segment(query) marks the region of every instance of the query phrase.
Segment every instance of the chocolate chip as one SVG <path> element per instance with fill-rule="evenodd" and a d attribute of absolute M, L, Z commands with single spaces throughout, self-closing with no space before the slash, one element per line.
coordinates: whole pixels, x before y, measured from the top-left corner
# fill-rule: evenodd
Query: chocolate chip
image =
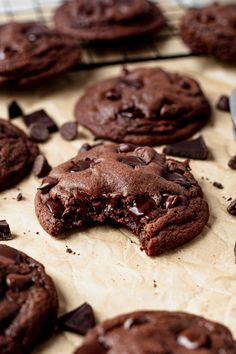
<path fill-rule="evenodd" d="M 130 211 L 131 212 L 137 216 L 140 216 L 149 215 L 157 206 L 154 200 L 151 198 L 147 196 L 142 196 L 144 197 L 137 197 L 133 202 L 133 206 L 129 209 Z"/>
<path fill-rule="evenodd" d="M 225 95 L 222 95 L 219 99 L 216 105 L 217 109 L 228 112 L 230 112 L 230 110 L 229 97 Z"/>
<path fill-rule="evenodd" d="M 224 186 L 220 183 L 215 181 L 214 183 L 213 181 L 213 186 L 219 189 L 224 189 Z"/>
<path fill-rule="evenodd" d="M 114 89 L 112 89 L 108 91 L 105 94 L 105 98 L 106 98 L 112 101 L 116 101 L 120 99 L 121 99 L 121 94 L 118 90 Z"/>
<path fill-rule="evenodd" d="M 80 147 L 78 154 L 79 153 L 81 153 L 86 152 L 92 149 L 93 146 L 89 145 L 91 144 L 85 143 Z"/>
<path fill-rule="evenodd" d="M 163 177 L 169 181 L 172 181 L 179 184 L 185 188 L 188 189 L 192 186 L 192 183 L 187 180 L 185 176 L 184 176 L 179 173 L 174 172 L 172 173 L 166 172 Z"/>
<path fill-rule="evenodd" d="M 189 140 L 183 141 L 166 146 L 163 150 L 164 153 L 168 155 L 187 158 L 202 160 L 206 160 L 208 156 L 208 149 L 206 144 L 203 138 L 201 137 L 198 138 L 194 140 Z"/>
<path fill-rule="evenodd" d="M 148 321 L 146 317 L 142 316 L 135 318 L 129 318 L 125 321 L 123 326 L 124 326 L 125 329 L 129 329 L 135 326 L 143 325 L 144 324 L 148 323 Z"/>
<path fill-rule="evenodd" d="M 117 113 L 117 117 L 122 119 L 126 118 L 127 119 L 133 119 L 144 118 L 145 116 L 143 112 L 138 108 L 133 105 L 132 106 L 124 107 Z"/>
<path fill-rule="evenodd" d="M 234 216 L 236 216 L 236 199 L 232 201 L 227 208 L 228 213 Z"/>
<path fill-rule="evenodd" d="M 119 161 L 130 166 L 134 168 L 137 166 L 142 166 L 146 165 L 145 162 L 138 157 L 134 156 L 125 156 L 123 157 L 119 160 Z"/>
<path fill-rule="evenodd" d="M 41 194 L 45 194 L 47 193 L 58 183 L 58 179 L 48 176 L 49 177 L 44 178 L 42 182 L 42 185 L 39 187 L 37 188 L 43 193 Z"/>
<path fill-rule="evenodd" d="M 77 123 L 73 122 L 65 122 L 60 128 L 60 133 L 63 139 L 70 141 L 74 140 L 77 136 Z"/>
<path fill-rule="evenodd" d="M 119 145 L 117 149 L 118 152 L 121 153 L 133 152 L 135 150 L 136 146 L 132 144 L 127 143 L 123 143 Z"/>
<path fill-rule="evenodd" d="M 7 287 L 13 291 L 20 291 L 28 287 L 33 283 L 32 276 L 28 274 L 24 275 L 20 274 L 8 274 L 6 278 Z"/>
<path fill-rule="evenodd" d="M 178 195 L 171 195 L 167 197 L 165 204 L 167 209 L 173 208 L 173 207 L 177 206 L 178 202 L 179 204 L 180 199 Z"/>
<path fill-rule="evenodd" d="M 22 193 L 18 193 L 18 194 L 16 198 L 17 201 L 21 201 L 23 198 Z"/>
<path fill-rule="evenodd" d="M 95 326 L 95 318 L 94 313 L 92 308 L 89 304 L 85 303 L 76 309 L 66 314 L 59 318 L 58 323 L 58 325 L 59 329 L 63 330 L 68 331 L 82 335 L 85 335 L 89 330 Z"/>
<path fill-rule="evenodd" d="M 53 216 L 53 217 L 57 219 L 61 217 L 64 211 L 64 207 L 60 200 L 59 199 L 55 199 L 51 198 L 46 202 L 46 204 L 49 210 Z"/>
<path fill-rule="evenodd" d="M 180 333 L 177 340 L 178 344 L 186 348 L 186 349 L 193 350 L 203 347 L 204 347 L 207 342 L 207 334 L 202 330 L 197 329 L 199 328 L 194 328 L 192 329 L 190 328 L 185 330 Z"/>
<path fill-rule="evenodd" d="M 0 220 L 0 241 L 4 241 L 11 240 L 13 239 L 10 229 L 9 225 L 6 220 Z"/>
<path fill-rule="evenodd" d="M 40 123 L 34 123 L 30 125 L 29 130 L 29 135 L 31 139 L 35 142 L 44 142 L 48 140 L 49 136 L 49 132 L 47 128 L 43 125 Z"/>
<path fill-rule="evenodd" d="M 21 108 L 16 101 L 13 101 L 9 104 L 8 109 L 8 113 L 9 119 L 13 119 L 18 117 L 23 116 L 23 112 Z"/>
<path fill-rule="evenodd" d="M 56 124 L 50 116 L 43 110 L 38 110 L 40 111 L 37 111 L 27 115 L 24 115 L 23 120 L 27 127 L 29 127 L 34 123 L 39 123 L 43 125 L 44 125 L 44 127 L 48 129 L 49 133 L 57 132 L 58 130 L 58 128 Z"/>
<path fill-rule="evenodd" d="M 93 162 L 93 160 L 87 159 L 85 160 L 81 160 L 77 162 L 76 163 L 70 170 L 70 172 L 80 172 L 85 170 L 89 168 L 90 168 L 90 167 Z"/>
<path fill-rule="evenodd" d="M 231 157 L 228 163 L 228 165 L 231 169 L 235 169 L 236 171 L 236 155 L 235 155 Z"/>
<path fill-rule="evenodd" d="M 36 177 L 41 178 L 47 176 L 51 170 L 51 167 L 48 162 L 44 155 L 41 154 L 37 156 L 34 162 L 33 168 L 33 172 Z"/>

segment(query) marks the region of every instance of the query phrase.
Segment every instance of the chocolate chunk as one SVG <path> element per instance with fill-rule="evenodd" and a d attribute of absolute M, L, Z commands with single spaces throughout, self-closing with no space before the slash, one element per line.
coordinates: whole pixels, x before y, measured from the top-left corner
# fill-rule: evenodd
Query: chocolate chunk
<path fill-rule="evenodd" d="M 236 171 L 236 155 L 235 155 L 231 157 L 228 163 L 228 165 L 231 169 L 235 169 Z"/>
<path fill-rule="evenodd" d="M 167 146 L 163 149 L 163 153 L 167 154 L 168 155 L 181 157 L 195 159 L 202 160 L 206 160 L 208 156 L 208 149 L 203 138 L 201 137 L 198 138 L 194 140 L 190 140 L 182 141 L 177 143 L 171 144 Z"/>
<path fill-rule="evenodd" d="M 85 170 L 89 168 L 90 168 L 90 167 L 93 162 L 92 160 L 88 159 L 84 160 L 77 161 L 79 162 L 71 168 L 70 171 L 71 172 L 80 172 Z"/>
<path fill-rule="evenodd" d="M 51 167 L 48 162 L 44 155 L 41 154 L 37 156 L 34 162 L 33 168 L 33 172 L 35 176 L 41 178 L 47 176 L 51 170 Z"/>
<path fill-rule="evenodd" d="M 29 127 L 34 123 L 40 123 L 40 124 L 44 125 L 44 127 L 48 129 L 49 133 L 57 132 L 58 130 L 58 128 L 56 124 L 50 116 L 43 110 L 38 110 L 40 111 L 37 111 L 27 115 L 24 115 L 23 120 L 27 127 Z"/>
<path fill-rule="evenodd" d="M 129 210 L 134 214 L 137 216 L 140 216 L 149 215 L 157 206 L 154 200 L 151 198 L 147 196 L 142 196 L 144 197 L 138 197 L 134 200 L 133 205 Z"/>
<path fill-rule="evenodd" d="M 224 186 L 220 183 L 215 181 L 214 183 L 213 181 L 213 186 L 219 189 L 224 189 Z"/>
<path fill-rule="evenodd" d="M 91 144 L 85 143 L 80 147 L 80 148 L 78 152 L 79 153 L 86 152 L 92 149 L 93 146 L 89 145 Z"/>
<path fill-rule="evenodd" d="M 167 172 L 168 173 L 165 173 L 163 177 L 169 181 L 172 181 L 179 184 L 185 188 L 188 189 L 192 186 L 191 182 L 188 181 L 184 176 L 179 173 L 173 172 L 175 173 L 171 173 Z"/>
<path fill-rule="evenodd" d="M 26 288 L 27 288 L 33 283 L 32 276 L 29 274 L 24 275 L 20 274 L 8 274 L 6 278 L 6 281 L 8 288 L 14 291 L 20 291 Z"/>
<path fill-rule="evenodd" d="M 124 107 L 117 113 L 117 117 L 123 119 L 125 118 L 130 119 L 144 118 L 145 116 L 143 112 L 138 108 L 133 105 L 132 106 Z"/>
<path fill-rule="evenodd" d="M 60 127 L 60 133 L 63 138 L 64 139 L 68 141 L 72 141 L 73 140 L 77 137 L 77 123 L 73 122 L 68 122 L 64 124 Z"/>
<path fill-rule="evenodd" d="M 59 199 L 55 199 L 51 198 L 46 202 L 46 204 L 49 210 L 53 216 L 53 217 L 57 219 L 61 217 L 64 211 L 64 207 L 60 200 Z"/>
<path fill-rule="evenodd" d="M 228 213 L 234 216 L 236 216 L 236 199 L 234 199 L 229 205 L 227 208 Z"/>
<path fill-rule="evenodd" d="M 21 201 L 23 198 L 22 193 L 18 193 L 18 194 L 16 198 L 17 201 Z"/>
<path fill-rule="evenodd" d="M 118 150 L 116 150 L 120 153 L 122 153 L 133 152 L 135 150 L 136 146 L 133 144 L 123 143 L 118 146 Z"/>
<path fill-rule="evenodd" d="M 229 97 L 225 95 L 222 95 L 219 99 L 216 105 L 217 109 L 228 112 L 230 112 L 230 110 Z"/>
<path fill-rule="evenodd" d="M 121 92 L 115 89 L 112 89 L 110 90 L 105 93 L 105 97 L 110 100 L 112 101 L 116 101 L 120 99 L 121 99 Z"/>
<path fill-rule="evenodd" d="M 6 220 L 0 220 L 0 241 L 4 241 L 11 240 L 13 239 L 10 229 L 9 225 Z"/>
<path fill-rule="evenodd" d="M 30 125 L 29 130 L 29 135 L 31 139 L 35 142 L 44 142 L 48 140 L 49 136 L 49 132 L 46 126 L 40 123 L 34 123 Z"/>
<path fill-rule="evenodd" d="M 135 326 L 136 326 L 148 323 L 148 319 L 144 316 L 139 316 L 141 317 L 134 318 L 130 318 L 126 319 L 126 321 L 124 323 L 124 327 L 125 329 L 129 329 Z"/>
<path fill-rule="evenodd" d="M 121 85 L 124 85 L 137 89 L 137 90 L 143 88 L 144 84 L 142 80 L 141 79 L 137 79 L 126 77 L 121 77 L 120 82 Z"/>
<path fill-rule="evenodd" d="M 72 311 L 63 315 L 63 316 L 59 318 L 58 323 L 58 327 L 62 330 L 68 331 L 82 335 L 85 335 L 88 331 L 89 330 L 95 326 L 95 318 L 94 313 L 92 308 L 89 304 L 85 303 L 83 305 Z"/>
<path fill-rule="evenodd" d="M 59 181 L 55 178 L 49 176 L 45 178 L 44 178 L 42 182 L 42 184 L 39 188 L 38 186 L 38 190 L 41 190 L 42 193 L 45 194 L 49 192 L 58 182 Z"/>
<path fill-rule="evenodd" d="M 134 168 L 137 166 L 142 166 L 146 165 L 145 162 L 138 157 L 134 156 L 125 156 L 123 157 L 119 160 L 119 161 L 130 166 Z"/>
<path fill-rule="evenodd" d="M 13 119 L 18 117 L 23 116 L 23 112 L 21 108 L 16 101 L 13 101 L 9 104 L 8 109 L 8 113 L 9 119 Z"/>
<path fill-rule="evenodd" d="M 177 206 L 177 203 L 178 205 L 180 199 L 178 195 L 171 195 L 167 197 L 165 204 L 167 209 L 173 208 L 173 207 Z"/>
<path fill-rule="evenodd" d="M 180 333 L 177 339 L 178 344 L 190 350 L 194 350 L 198 349 L 202 347 L 206 344 L 208 338 L 206 334 L 203 330 L 201 330 L 198 328 L 194 328 L 192 329 L 190 328 L 185 330 Z"/>

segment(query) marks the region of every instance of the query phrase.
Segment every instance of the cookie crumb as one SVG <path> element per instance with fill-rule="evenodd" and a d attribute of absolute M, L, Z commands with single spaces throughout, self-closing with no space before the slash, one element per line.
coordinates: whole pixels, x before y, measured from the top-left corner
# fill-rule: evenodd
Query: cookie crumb
<path fill-rule="evenodd" d="M 214 183 L 213 181 L 213 186 L 219 189 L 224 189 L 224 186 L 220 183 L 215 181 Z"/>
<path fill-rule="evenodd" d="M 17 201 L 21 201 L 23 198 L 23 197 L 22 193 L 18 193 L 17 197 L 16 198 Z"/>

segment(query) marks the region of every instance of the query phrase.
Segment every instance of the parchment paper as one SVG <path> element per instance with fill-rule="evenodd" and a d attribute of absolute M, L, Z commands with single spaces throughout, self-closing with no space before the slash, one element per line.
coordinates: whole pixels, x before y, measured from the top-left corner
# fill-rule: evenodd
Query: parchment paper
<path fill-rule="evenodd" d="M 236 268 L 233 249 L 236 239 L 236 218 L 226 214 L 227 198 L 232 197 L 236 198 L 236 172 L 227 167 L 228 158 L 236 153 L 236 145 L 233 139 L 230 114 L 214 110 L 212 121 L 201 131 L 211 150 L 211 158 L 207 161 L 192 161 L 191 165 L 195 176 L 200 182 L 210 207 L 211 217 L 202 234 L 192 242 L 177 250 L 156 258 L 150 258 L 140 251 L 137 239 L 124 229 L 117 229 L 107 226 L 97 227 L 81 232 L 75 232 L 68 239 L 59 241 L 44 233 L 35 216 L 33 199 L 40 181 L 31 175 L 16 187 L 0 195 L 0 218 L 8 220 L 16 239 L 6 243 L 25 252 L 43 263 L 47 271 L 53 278 L 59 294 L 60 304 L 60 313 L 70 310 L 86 301 L 93 305 L 98 321 L 125 312 L 140 309 L 154 309 L 183 310 L 202 315 L 221 322 L 230 327 L 236 337 Z M 73 106 L 85 87 L 97 80 L 119 73 L 120 67 L 116 66 L 87 72 L 73 73 L 62 79 L 52 82 L 47 82 L 44 87 L 38 87 L 35 91 L 31 90 L 0 95 L 0 116 L 7 117 L 7 103 L 16 98 L 26 113 L 43 108 L 60 124 L 73 118 Z M 213 106 L 221 94 L 229 94 L 236 84 L 236 69 L 207 58 L 189 59 L 147 63 L 152 66 L 159 65 L 172 71 L 176 70 L 188 73 L 200 81 Z M 86 141 L 92 142 L 92 135 L 80 127 L 80 133 L 78 139 L 72 142 L 65 142 L 57 133 L 48 142 L 40 147 L 52 165 L 57 165 L 76 154 L 80 145 Z M 54 337 L 36 350 L 34 354 L 72 354 L 74 350 L 82 341 L 82 337 L 66 333 Z M 224 186 L 223 191 L 211 186 L 213 181 L 221 182 Z M 21 190 L 25 200 L 18 202 L 15 199 L 19 192 L 17 188 Z M 67 254 L 66 247 L 70 248 L 80 255 Z M 23 128 L 22 119 L 16 119 L 15 123 Z"/>

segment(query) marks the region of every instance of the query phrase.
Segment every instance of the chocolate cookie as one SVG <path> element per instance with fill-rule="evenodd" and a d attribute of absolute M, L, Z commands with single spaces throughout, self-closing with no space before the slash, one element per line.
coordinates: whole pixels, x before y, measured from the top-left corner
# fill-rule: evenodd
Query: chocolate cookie
<path fill-rule="evenodd" d="M 58 304 L 57 294 L 51 278 L 46 274 L 43 266 L 39 263 L 25 254 L 13 248 L 4 245 L 0 245 L 0 290 L 1 294 L 0 303 L 0 350 L 1 354 L 24 354 L 28 353 L 43 339 L 50 335 L 53 331 L 57 316 Z"/>
<path fill-rule="evenodd" d="M 190 78 L 176 73 L 170 73 L 158 68 L 140 68 L 130 72 L 125 70 L 119 77 L 112 78 L 98 83 L 87 89 L 86 93 L 79 100 L 75 108 L 75 115 L 78 122 L 93 132 L 96 137 L 103 138 L 108 138 L 115 141 L 133 143 L 139 145 L 159 145 L 174 142 L 185 139 L 191 136 L 205 125 L 210 115 L 210 107 L 197 82 Z"/>
<path fill-rule="evenodd" d="M 102 41 L 118 39 L 153 33 L 165 26 L 165 19 L 162 13 L 158 7 L 152 3 L 146 0 L 87 0 L 74 0 L 72 1 L 65 1 L 57 10 L 54 17 L 57 28 L 62 32 L 83 40 Z"/>
<path fill-rule="evenodd" d="M 87 334 L 84 344 L 74 354 L 118 354 L 122 353 L 131 354 L 148 354 L 155 353 L 160 354 L 190 354 L 194 353 L 209 354 L 236 354 L 236 343 L 228 329 L 222 325 L 205 319 L 205 318 L 182 312 L 152 311 L 140 311 L 132 313 L 118 316 L 112 319 L 105 321 L 98 325 Z"/>
<path fill-rule="evenodd" d="M 185 43 L 190 47 L 193 52 L 211 55 L 222 60 L 229 60 L 236 61 L 236 4 L 226 5 L 222 5 L 214 4 L 206 7 L 189 11 L 183 18 L 181 26 L 181 36 Z"/>
<path fill-rule="evenodd" d="M 122 144 L 120 145 L 102 145 L 92 148 L 88 151 L 80 153 L 74 158 L 52 170 L 48 177 L 44 179 L 36 197 L 36 213 L 41 224 L 48 233 L 54 236 L 61 236 L 72 229 L 80 229 L 85 226 L 90 226 L 96 223 L 104 223 L 108 221 L 125 226 L 139 238 L 143 250 L 150 256 L 158 255 L 167 250 L 175 248 L 191 240 L 201 232 L 208 219 L 208 204 L 204 201 L 201 188 L 193 177 L 187 162 L 183 163 L 173 160 L 168 160 L 150 147 L 136 147 L 130 144 Z"/>
<path fill-rule="evenodd" d="M 29 140 L 24 132 L 4 119 L 0 119 L 0 186 L 0 191 L 7 189 L 11 187 L 23 179 L 30 171 L 32 167 L 35 158 L 39 153 L 38 147 Z"/>
<path fill-rule="evenodd" d="M 60 74 L 65 72 L 76 64 L 80 58 L 80 49 L 74 40 L 55 31 L 48 28 L 44 25 L 39 23 L 17 23 L 13 22 L 0 26 L 0 87 L 10 87 L 18 85 L 29 85 L 41 81 L 47 80 Z"/>

